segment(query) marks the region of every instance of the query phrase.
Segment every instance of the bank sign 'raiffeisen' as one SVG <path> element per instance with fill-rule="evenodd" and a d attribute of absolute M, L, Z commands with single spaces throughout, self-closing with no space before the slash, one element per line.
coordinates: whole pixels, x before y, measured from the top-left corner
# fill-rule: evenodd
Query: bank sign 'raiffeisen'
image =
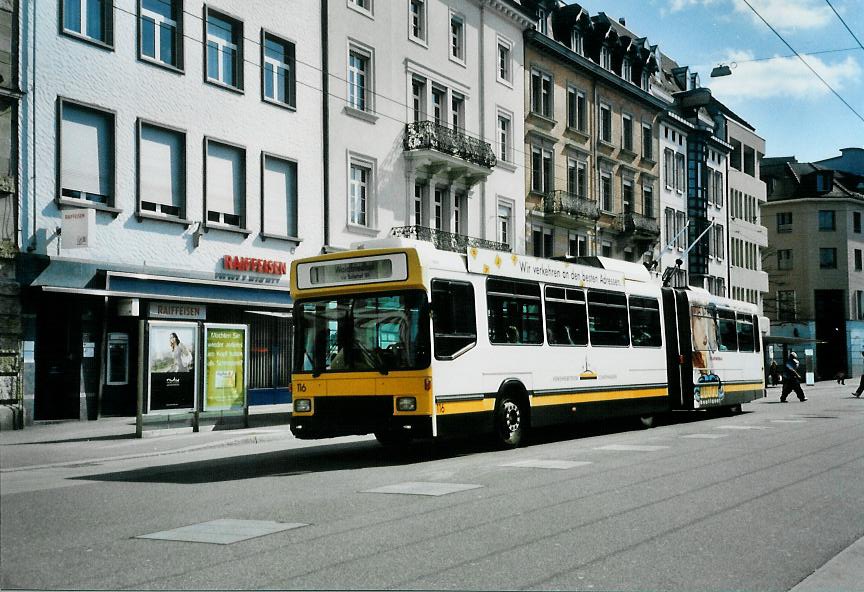
<path fill-rule="evenodd" d="M 249 272 L 253 272 L 276 275 L 285 275 L 287 272 L 287 263 L 280 261 L 228 255 L 224 255 L 223 260 L 223 266 L 225 270 Z"/>
<path fill-rule="evenodd" d="M 565 262 L 511 254 L 488 250 L 472 248 L 468 250 L 468 267 L 471 272 L 566 285 L 594 288 L 624 287 L 624 273 Z"/>

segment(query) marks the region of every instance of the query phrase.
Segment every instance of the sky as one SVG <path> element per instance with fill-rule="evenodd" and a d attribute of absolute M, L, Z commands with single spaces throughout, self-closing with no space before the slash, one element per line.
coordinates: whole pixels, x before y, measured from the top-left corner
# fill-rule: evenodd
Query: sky
<path fill-rule="evenodd" d="M 757 134 L 766 140 L 766 156 L 795 156 L 799 162 L 810 162 L 838 156 L 840 147 L 864 147 L 864 41 L 864 0 L 565 0 L 581 4 L 592 16 L 602 11 L 612 18 L 624 17 L 628 28 L 640 37 L 647 37 L 649 42 L 678 63 L 698 72 L 702 86 L 711 88 L 713 95 L 755 128 Z M 732 76 L 710 78 L 711 69 L 721 63 L 732 67 Z M 793 52 L 798 52 L 830 87 L 826 86 Z M 757 11 L 792 48 L 792 50 L 756 15 Z"/>

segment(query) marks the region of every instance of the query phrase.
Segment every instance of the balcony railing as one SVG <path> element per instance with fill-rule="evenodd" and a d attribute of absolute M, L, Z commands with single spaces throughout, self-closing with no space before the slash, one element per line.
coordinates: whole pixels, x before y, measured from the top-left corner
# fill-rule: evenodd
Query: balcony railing
<path fill-rule="evenodd" d="M 403 145 L 405 150 L 433 150 L 459 158 L 490 169 L 496 165 L 497 159 L 489 143 L 470 137 L 459 131 L 431 121 L 422 121 L 407 124 Z"/>
<path fill-rule="evenodd" d="M 464 252 L 469 247 L 474 247 L 509 252 L 509 246 L 505 243 L 497 242 L 439 230 L 433 228 L 420 226 L 405 226 L 391 228 L 391 235 L 395 237 L 409 238 L 433 243 L 436 248 L 456 252 Z"/>
<path fill-rule="evenodd" d="M 542 207 L 544 214 L 563 214 L 575 217 L 580 217 L 592 220 L 597 220 L 600 216 L 600 208 L 596 201 L 587 199 L 562 190 L 558 190 L 547 193 L 543 198 Z"/>
<path fill-rule="evenodd" d="M 648 236 L 659 236 L 660 232 L 659 223 L 656 219 L 650 218 L 640 214 L 629 212 L 623 214 L 619 219 L 619 228 L 622 233 L 630 233 Z"/>

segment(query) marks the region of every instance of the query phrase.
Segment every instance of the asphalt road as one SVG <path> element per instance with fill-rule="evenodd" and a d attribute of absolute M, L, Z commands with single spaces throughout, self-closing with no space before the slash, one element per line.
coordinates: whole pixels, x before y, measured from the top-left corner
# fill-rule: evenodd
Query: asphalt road
<path fill-rule="evenodd" d="M 462 441 L 416 446 L 406 451 L 386 451 L 371 439 L 297 447 L 281 441 L 191 451 L 187 453 L 4 472 L 0 486 L 0 587 L 41 589 L 344 589 L 789 590 L 864 535 L 864 401 L 849 397 L 850 387 L 823 388 L 806 403 L 776 404 L 776 396 L 746 406 L 743 414 L 725 417 L 697 413 L 678 416 L 648 431 L 624 422 L 539 433 L 525 448 L 500 452 L 481 442 Z M 223 519 L 304 525 L 226 545 L 136 537 Z M 222 524 L 223 530 L 247 532 L 261 522 Z M 385 492 L 406 483 L 424 495 Z M 458 490 L 433 496 L 449 485 Z"/>

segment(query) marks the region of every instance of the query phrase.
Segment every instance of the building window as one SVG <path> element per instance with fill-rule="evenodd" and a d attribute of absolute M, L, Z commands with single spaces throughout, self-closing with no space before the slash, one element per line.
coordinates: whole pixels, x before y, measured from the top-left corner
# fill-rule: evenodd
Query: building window
<path fill-rule="evenodd" d="M 262 49 L 262 89 L 264 100 L 296 108 L 295 57 L 295 45 L 291 42 L 280 39 L 268 33 L 264 33 Z"/>
<path fill-rule="evenodd" d="M 601 256 L 609 258 L 613 257 L 612 256 L 612 246 L 611 242 L 607 241 L 603 241 L 601 245 Z"/>
<path fill-rule="evenodd" d="M 777 270 L 789 270 L 793 269 L 793 251 L 790 249 L 777 249 Z"/>
<path fill-rule="evenodd" d="M 531 190 L 535 192 L 546 194 L 553 190 L 554 183 L 554 171 L 553 154 L 551 150 L 545 149 L 537 146 L 533 146 L 532 151 Z"/>
<path fill-rule="evenodd" d="M 837 248 L 820 248 L 819 253 L 820 269 L 837 269 Z"/>
<path fill-rule="evenodd" d="M 675 190 L 679 193 L 684 193 L 686 185 L 686 163 L 684 154 L 676 153 L 675 156 Z"/>
<path fill-rule="evenodd" d="M 664 151 L 664 161 L 663 172 L 665 187 L 670 190 L 674 188 L 674 153 L 671 149 L 667 148 Z"/>
<path fill-rule="evenodd" d="M 642 157 L 646 160 L 653 160 L 653 133 L 652 126 L 648 124 L 642 124 Z"/>
<path fill-rule="evenodd" d="M 531 108 L 532 112 L 551 119 L 553 115 L 552 95 L 553 91 L 553 86 L 552 77 L 548 74 L 536 70 L 532 70 L 531 103 Z"/>
<path fill-rule="evenodd" d="M 858 289 L 856 292 L 857 316 L 857 320 L 864 320 L 864 291 Z"/>
<path fill-rule="evenodd" d="M 409 0 L 409 34 L 410 38 L 420 41 L 425 43 L 426 37 L 426 4 L 425 0 Z"/>
<path fill-rule="evenodd" d="M 115 119 L 112 113 L 61 100 L 60 107 L 61 112 L 60 147 L 60 197 L 112 206 L 114 201 L 115 165 Z"/>
<path fill-rule="evenodd" d="M 498 61 L 497 74 L 498 80 L 508 83 L 512 82 L 511 45 L 505 41 L 499 38 L 498 43 Z"/>
<path fill-rule="evenodd" d="M 567 180 L 568 193 L 581 198 L 585 198 L 587 194 L 587 163 L 570 158 L 572 159 L 568 159 Z"/>
<path fill-rule="evenodd" d="M 465 30 L 463 18 L 455 15 L 451 15 L 450 24 L 450 56 L 460 62 L 465 62 Z"/>
<path fill-rule="evenodd" d="M 648 184 L 643 184 L 642 188 L 643 190 L 643 214 L 647 217 L 652 219 L 656 218 L 653 193 L 653 186 Z"/>
<path fill-rule="evenodd" d="M 568 127 L 584 132 L 586 128 L 586 100 L 585 93 L 572 87 L 568 88 L 567 115 L 567 123 Z"/>
<path fill-rule="evenodd" d="M 601 104 L 599 112 L 600 116 L 600 140 L 607 143 L 612 143 L 612 113 L 610 105 Z"/>
<path fill-rule="evenodd" d="M 633 181 L 628 179 L 622 179 L 622 210 L 624 214 L 633 212 L 633 199 L 634 195 L 633 186 Z"/>
<path fill-rule="evenodd" d="M 113 45 L 113 2 L 109 0 L 62 0 L 62 31 L 68 33 L 109 46 Z"/>
<path fill-rule="evenodd" d="M 724 227 L 721 225 L 716 225 L 712 228 L 713 242 L 713 254 L 717 259 L 721 259 L 725 258 L 725 244 Z M 718 296 L 723 294 L 718 292 Z"/>
<path fill-rule="evenodd" d="M 370 226 L 369 216 L 370 210 L 370 189 L 372 181 L 372 168 L 366 163 L 351 161 L 349 167 L 349 223 L 354 225 L 363 226 Z"/>
<path fill-rule="evenodd" d="M 465 204 L 467 197 L 464 193 L 454 193 L 453 214 L 453 227 L 452 232 L 458 234 L 462 234 L 466 231 L 464 212 L 466 211 Z"/>
<path fill-rule="evenodd" d="M 464 97 L 457 93 L 451 93 L 451 110 L 450 108 L 451 116 L 451 127 L 455 130 L 464 130 Z"/>
<path fill-rule="evenodd" d="M 175 218 L 185 218 L 186 186 L 186 165 L 185 134 L 181 132 L 146 123 L 139 122 L 139 157 L 138 180 L 139 202 L 140 211 Z"/>
<path fill-rule="evenodd" d="M 293 238 L 298 237 L 298 201 L 297 178 L 297 162 L 262 153 L 262 185 L 261 202 L 262 218 L 262 232 L 269 235 Z"/>
<path fill-rule="evenodd" d="M 499 113 L 498 116 L 498 156 L 501 161 L 507 162 L 511 162 L 511 121 L 509 116 Z"/>
<path fill-rule="evenodd" d="M 788 233 L 792 232 L 792 212 L 777 212 L 777 233 Z"/>
<path fill-rule="evenodd" d="M 370 82 L 371 80 L 371 54 L 358 48 L 353 47 L 349 49 L 348 64 L 348 105 L 352 108 L 362 111 L 372 111 Z"/>
<path fill-rule="evenodd" d="M 714 204 L 718 207 L 723 207 L 724 201 L 723 174 L 719 171 L 710 171 L 709 181 L 712 185 L 714 200 Z"/>
<path fill-rule="evenodd" d="M 433 87 L 432 92 L 432 105 L 433 113 L 432 113 L 434 122 L 438 125 L 445 125 L 446 122 L 444 110 L 445 108 L 444 103 L 446 99 L 446 90 L 441 88 Z"/>
<path fill-rule="evenodd" d="M 432 222 L 434 230 L 444 230 L 444 205 L 443 190 L 437 187 L 434 190 L 433 217 Z"/>
<path fill-rule="evenodd" d="M 576 53 L 580 55 L 584 55 L 584 37 L 580 30 L 573 28 L 571 35 L 571 49 Z"/>
<path fill-rule="evenodd" d="M 176 68 L 182 68 L 182 13 L 181 0 L 139 0 L 139 56 L 144 59 L 150 60 Z"/>
<path fill-rule="evenodd" d="M 205 190 L 206 218 L 207 223 L 223 224 L 231 227 L 245 228 L 246 202 L 246 173 L 245 150 L 242 148 L 206 139 Z"/>
<path fill-rule="evenodd" d="M 421 121 L 425 120 L 426 116 L 425 110 L 426 88 L 425 81 L 416 78 L 412 78 L 412 118 L 415 123 Z"/>
<path fill-rule="evenodd" d="M 605 46 L 602 46 L 600 52 L 600 63 L 601 67 L 607 70 L 611 71 L 612 68 L 611 63 L 611 52 L 609 48 Z"/>
<path fill-rule="evenodd" d="M 861 233 L 862 224 L 861 223 L 862 215 L 861 217 L 861 212 L 853 212 L 853 233 Z"/>
<path fill-rule="evenodd" d="M 239 89 L 243 89 L 242 76 L 243 52 L 243 27 L 241 22 L 214 12 L 207 8 L 206 25 L 206 64 L 207 80 L 213 82 Z"/>
<path fill-rule="evenodd" d="M 608 212 L 612 212 L 612 181 L 611 174 L 607 172 L 600 172 L 600 201 L 601 209 Z"/>
<path fill-rule="evenodd" d="M 783 321 L 792 321 L 797 319 L 797 311 L 796 294 L 795 290 L 778 290 L 777 295 L 777 304 L 778 320 Z"/>
<path fill-rule="evenodd" d="M 632 152 L 633 150 L 633 124 L 631 115 L 624 114 L 622 117 L 622 149 Z"/>
<path fill-rule="evenodd" d="M 632 70 L 631 63 L 629 58 L 625 57 L 622 61 L 622 67 L 621 76 L 624 80 L 628 82 L 632 82 Z"/>
<path fill-rule="evenodd" d="M 862 249 L 854 249 L 854 267 L 855 271 L 862 271 Z"/>
<path fill-rule="evenodd" d="M 539 226 L 534 226 L 532 229 L 532 239 L 533 255 L 536 257 L 552 257 L 553 252 L 553 230 L 550 228 Z"/>
<path fill-rule="evenodd" d="M 643 71 L 641 78 L 641 89 L 649 93 L 650 89 L 650 75 L 647 71 Z"/>
<path fill-rule="evenodd" d="M 511 235 L 512 221 L 512 215 L 513 209 L 512 205 L 499 202 L 498 207 L 498 241 L 509 246 L 510 246 L 512 237 Z"/>
<path fill-rule="evenodd" d="M 537 8 L 537 13 L 538 18 L 537 25 L 537 29 L 540 33 L 544 35 L 548 35 L 548 27 L 547 14 L 545 10 L 541 8 Z"/>
<path fill-rule="evenodd" d="M 588 256 L 588 243 L 587 236 L 570 231 L 568 235 L 568 256 L 572 257 L 583 256 Z"/>
<path fill-rule="evenodd" d="M 371 16 L 373 13 L 373 0 L 348 0 L 349 6 L 359 10 Z"/>
<path fill-rule="evenodd" d="M 424 207 L 423 207 L 425 196 L 424 197 L 425 189 L 423 184 L 419 183 L 415 183 L 414 191 L 413 210 L 413 221 L 415 226 L 425 226 L 424 215 Z"/>
<path fill-rule="evenodd" d="M 819 210 L 818 215 L 818 227 L 819 231 L 836 231 L 836 213 L 832 210 Z"/>

